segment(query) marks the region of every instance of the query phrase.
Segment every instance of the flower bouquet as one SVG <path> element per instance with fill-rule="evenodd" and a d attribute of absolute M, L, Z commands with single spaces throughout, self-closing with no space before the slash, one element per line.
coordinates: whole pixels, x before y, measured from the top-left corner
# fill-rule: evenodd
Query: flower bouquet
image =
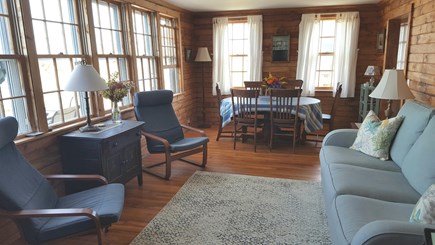
<path fill-rule="evenodd" d="M 112 103 L 112 121 L 117 123 L 122 121 L 121 120 L 121 114 L 118 106 L 118 102 L 122 100 L 129 92 L 132 86 L 131 82 L 130 81 L 126 81 L 122 82 L 118 81 L 118 72 L 116 72 L 112 74 L 107 82 L 108 88 L 102 92 L 102 96 L 107 99 L 109 99 Z"/>
<path fill-rule="evenodd" d="M 267 91 L 272 88 L 280 88 L 288 82 L 284 81 L 287 79 L 284 77 L 278 78 L 277 76 L 271 75 L 273 74 L 269 72 L 268 76 L 263 78 L 263 79 L 265 83 L 264 87 L 265 86 Z"/>

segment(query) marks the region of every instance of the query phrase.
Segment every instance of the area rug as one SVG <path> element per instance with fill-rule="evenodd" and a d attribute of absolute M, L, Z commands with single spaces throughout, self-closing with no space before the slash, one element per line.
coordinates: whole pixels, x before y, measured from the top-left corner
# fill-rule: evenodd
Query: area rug
<path fill-rule="evenodd" d="M 140 233 L 131 243 L 131 245 L 192 244 L 286 244 L 331 244 L 328 233 L 320 184 L 315 182 L 220 173 L 204 172 L 198 171 L 190 178 L 172 199 Z"/>

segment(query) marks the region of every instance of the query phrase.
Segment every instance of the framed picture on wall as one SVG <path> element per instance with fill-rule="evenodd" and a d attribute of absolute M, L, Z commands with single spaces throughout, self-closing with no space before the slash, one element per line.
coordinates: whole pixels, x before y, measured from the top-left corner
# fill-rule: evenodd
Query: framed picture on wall
<path fill-rule="evenodd" d="M 378 52 L 383 52 L 385 43 L 385 36 L 384 32 L 382 32 L 377 34 L 377 48 Z"/>
<path fill-rule="evenodd" d="M 277 35 L 272 37 L 272 61 L 289 61 L 289 46 L 290 36 L 288 35 Z"/>

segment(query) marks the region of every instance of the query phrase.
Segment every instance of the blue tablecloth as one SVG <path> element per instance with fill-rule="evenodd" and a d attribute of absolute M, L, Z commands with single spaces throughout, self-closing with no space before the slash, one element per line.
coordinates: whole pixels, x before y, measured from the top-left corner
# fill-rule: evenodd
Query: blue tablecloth
<path fill-rule="evenodd" d="M 305 132 L 309 133 L 323 128 L 322 115 L 320 100 L 315 98 L 307 97 L 301 97 L 300 102 L 299 117 L 305 121 Z M 222 99 L 220 105 L 220 113 L 223 118 L 222 127 L 230 123 L 233 115 L 231 96 L 227 98 Z M 258 111 L 262 112 L 266 112 L 270 110 L 270 100 L 269 96 L 259 96 L 258 103 Z"/>

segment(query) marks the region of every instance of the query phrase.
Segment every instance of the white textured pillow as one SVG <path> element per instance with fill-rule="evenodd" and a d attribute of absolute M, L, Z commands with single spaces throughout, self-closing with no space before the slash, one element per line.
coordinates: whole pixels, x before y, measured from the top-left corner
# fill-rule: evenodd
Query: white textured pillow
<path fill-rule="evenodd" d="M 413 210 L 409 221 L 413 223 L 435 224 L 435 184 L 432 184 L 425 192 L 421 197 L 417 203 Z"/>
<path fill-rule="evenodd" d="M 370 111 L 365 118 L 358 131 L 354 144 L 349 148 L 360 151 L 368 155 L 378 158 L 382 160 L 388 160 L 390 147 L 393 139 L 404 118 L 403 116 L 399 116 L 394 118 L 388 119 L 381 121 L 373 111 Z"/>

